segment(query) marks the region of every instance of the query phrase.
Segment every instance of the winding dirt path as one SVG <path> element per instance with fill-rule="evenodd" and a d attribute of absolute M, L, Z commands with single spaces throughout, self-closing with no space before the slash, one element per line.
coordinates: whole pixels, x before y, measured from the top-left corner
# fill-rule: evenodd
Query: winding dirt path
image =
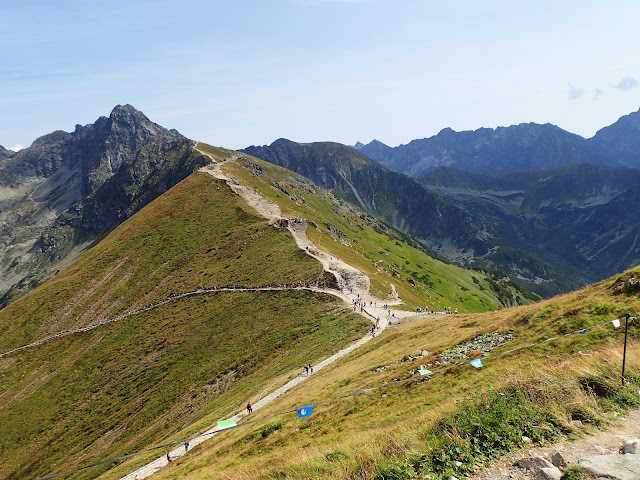
<path fill-rule="evenodd" d="M 262 216 L 268 219 L 271 224 L 280 223 L 285 220 L 292 235 L 300 249 L 321 262 L 325 271 L 332 273 L 342 287 L 341 290 L 318 288 L 303 288 L 336 296 L 340 298 L 351 307 L 359 301 L 378 303 L 381 307 L 357 304 L 355 310 L 375 321 L 381 331 L 388 327 L 392 318 L 396 320 L 415 315 L 413 312 L 401 311 L 393 311 L 381 308 L 383 304 L 396 305 L 403 303 L 396 295 L 393 300 L 376 298 L 369 294 L 370 280 L 367 275 L 341 260 L 318 248 L 307 236 L 308 221 L 300 218 L 284 218 L 278 205 L 262 196 L 254 188 L 241 185 L 223 172 L 221 165 L 242 158 L 243 154 L 233 154 L 222 162 L 217 162 L 209 155 L 198 148 L 198 142 L 194 142 L 194 149 L 210 158 L 212 163 L 199 170 L 226 182 L 228 186 Z M 299 375 L 259 400 L 252 405 L 254 411 L 264 407 L 289 390 L 305 380 L 307 376 Z M 163 456 L 121 478 L 121 480 L 134 480 L 136 476 L 141 479 L 148 477 L 168 464 L 167 457 Z M 374 338 L 369 334 L 314 366 L 316 372 L 333 363 Z M 214 436 L 219 429 L 215 427 L 190 440 L 190 449 Z M 182 445 L 168 453 L 174 459 L 187 453 Z M 246 416 L 246 410 L 230 418 L 237 423 Z M 273 290 L 286 289 L 274 287 Z M 392 291 L 396 288 L 391 285 Z"/>

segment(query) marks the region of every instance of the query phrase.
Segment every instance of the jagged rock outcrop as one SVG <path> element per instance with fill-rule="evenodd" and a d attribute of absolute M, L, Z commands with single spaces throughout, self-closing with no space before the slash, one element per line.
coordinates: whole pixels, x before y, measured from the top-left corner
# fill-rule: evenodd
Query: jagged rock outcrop
<path fill-rule="evenodd" d="M 124 220 L 208 161 L 204 156 L 192 149 L 191 141 L 174 130 L 168 130 L 152 122 L 141 112 L 129 105 L 115 107 L 109 117 L 100 117 L 95 123 L 83 126 L 78 125 L 73 133 L 57 131 L 39 138 L 30 147 L 13 154 L 0 150 L 0 244 L 3 248 L 0 254 L 0 308 L 38 284 L 64 265 L 69 257 Z"/>
<path fill-rule="evenodd" d="M 7 159 L 12 157 L 12 156 L 16 153 L 12 151 L 4 148 L 4 147 L 0 145 L 0 162 Z"/>

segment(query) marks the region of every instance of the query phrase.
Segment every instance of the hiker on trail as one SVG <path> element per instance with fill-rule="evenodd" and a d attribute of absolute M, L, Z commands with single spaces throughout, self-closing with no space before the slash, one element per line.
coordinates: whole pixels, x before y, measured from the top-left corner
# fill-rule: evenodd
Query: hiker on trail
<path fill-rule="evenodd" d="M 305 364 L 304 366 L 304 370 L 305 376 L 308 376 L 309 374 L 309 366 Z"/>
<path fill-rule="evenodd" d="M 136 473 L 135 478 L 134 480 L 140 480 L 140 478 L 138 474 L 137 475 Z"/>
<path fill-rule="evenodd" d="M 454 311 L 454 314 L 457 315 L 458 313 L 458 311 L 457 306 Z"/>
<path fill-rule="evenodd" d="M 309 363 L 308 366 L 308 370 L 310 374 L 313 374 L 314 372 L 313 366 Z"/>
<path fill-rule="evenodd" d="M 166 456 L 167 460 L 169 463 L 173 462 L 173 458 L 171 457 L 169 452 L 167 452 Z"/>
<path fill-rule="evenodd" d="M 246 408 L 248 413 L 248 414 L 252 413 L 253 409 L 252 411 L 252 405 L 250 401 L 247 404 Z"/>
<path fill-rule="evenodd" d="M 189 446 L 189 441 L 187 441 L 189 440 L 185 441 L 184 445 L 185 449 L 185 454 L 188 450 Z"/>

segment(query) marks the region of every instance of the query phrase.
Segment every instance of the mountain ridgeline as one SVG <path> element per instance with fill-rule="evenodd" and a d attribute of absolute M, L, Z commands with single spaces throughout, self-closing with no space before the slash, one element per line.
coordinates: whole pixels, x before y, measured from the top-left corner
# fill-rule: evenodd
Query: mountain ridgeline
<path fill-rule="evenodd" d="M 361 207 L 381 220 L 420 240 L 426 247 L 452 262 L 466 266 L 501 270 L 541 295 L 548 296 L 578 288 L 636 265 L 640 260 L 640 253 L 636 233 L 640 227 L 640 218 L 633 208 L 639 185 L 636 167 L 640 167 L 640 111 L 620 118 L 615 124 L 601 129 L 592 139 L 586 139 L 550 124 L 527 124 L 462 132 L 445 129 L 435 136 L 392 148 L 376 140 L 366 145 L 358 142 L 354 148 L 327 142 L 301 144 L 281 139 L 268 146 L 246 148 L 245 152 L 301 173 L 320 185 Z M 409 179 L 414 178 L 424 189 L 419 189 Z"/>
<path fill-rule="evenodd" d="M 73 133 L 57 131 L 39 138 L 29 147 L 16 153 L 0 149 L 0 244 L 3 248 L 0 257 L 0 308 L 37 285 L 68 263 L 73 256 L 208 161 L 205 157 L 192 150 L 192 142 L 174 130 L 168 130 L 154 123 L 130 105 L 115 107 L 109 117 L 101 117 L 93 124 L 77 127 Z"/>
<path fill-rule="evenodd" d="M 640 168 L 640 111 L 622 117 L 615 123 L 598 131 L 594 137 L 587 139 L 568 132 L 554 125 L 529 123 L 493 129 L 487 128 L 459 132 L 446 128 L 436 135 L 428 138 L 414 140 L 405 145 L 390 147 L 376 140 L 366 145 L 358 142 L 355 147 L 366 155 L 392 170 L 417 179 L 434 169 L 442 166 L 489 175 L 497 175 L 517 172 L 552 169 L 576 163 L 594 163 L 604 165 Z"/>

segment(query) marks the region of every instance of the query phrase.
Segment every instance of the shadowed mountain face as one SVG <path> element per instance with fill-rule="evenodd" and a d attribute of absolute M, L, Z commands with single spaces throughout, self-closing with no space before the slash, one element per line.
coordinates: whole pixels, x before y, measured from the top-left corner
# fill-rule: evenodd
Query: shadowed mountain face
<path fill-rule="evenodd" d="M 130 105 L 115 107 L 109 117 L 101 117 L 94 124 L 79 126 L 71 133 L 57 131 L 39 138 L 28 148 L 16 153 L 0 150 L 0 244 L 3 248 L 0 259 L 0 307 L 36 285 L 60 268 L 75 254 L 206 162 L 204 157 L 191 149 L 191 142 L 174 130 L 168 130 L 154 123 Z"/>
<path fill-rule="evenodd" d="M 0 161 L 6 160 L 7 159 L 11 157 L 16 154 L 13 151 L 5 149 L 4 147 L 0 146 Z M 1 178 L 0 180 L 1 182 Z"/>
<path fill-rule="evenodd" d="M 421 184 L 458 206 L 490 223 L 501 237 L 510 243 L 556 267 L 557 274 L 569 283 L 574 279 L 584 283 L 596 281 L 636 265 L 640 262 L 640 213 L 635 206 L 639 200 L 640 170 L 588 164 L 578 164 L 547 171 L 518 173 L 497 177 L 480 175 L 447 168 L 439 168 L 420 179 Z"/>

